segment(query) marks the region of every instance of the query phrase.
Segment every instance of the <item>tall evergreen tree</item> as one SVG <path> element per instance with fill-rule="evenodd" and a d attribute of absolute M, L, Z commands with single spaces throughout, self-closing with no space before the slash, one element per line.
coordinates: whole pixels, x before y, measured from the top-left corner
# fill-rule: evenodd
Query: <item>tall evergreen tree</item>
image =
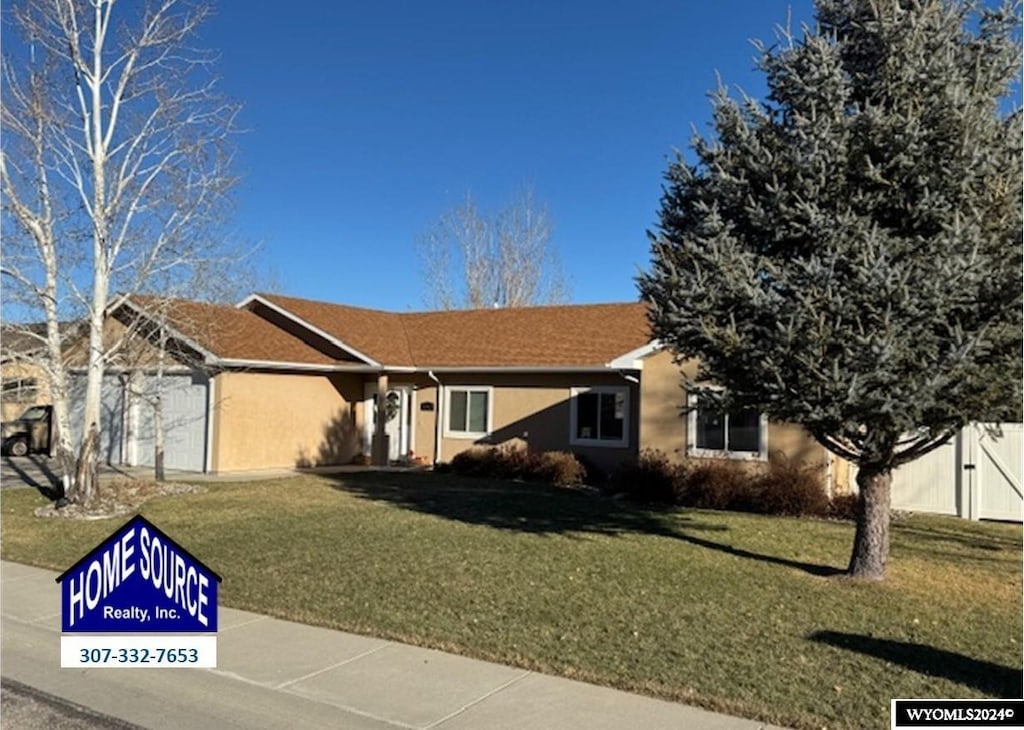
<path fill-rule="evenodd" d="M 800 423 L 832 452 L 858 464 L 859 505 L 855 541 L 848 571 L 853 576 L 881 580 L 888 559 L 891 471 L 942 444 L 970 420 L 1020 420 L 1022 368 L 1022 131 L 1020 107 L 1009 111 L 1009 96 L 1019 92 L 1020 20 L 1016 4 L 994 9 L 952 0 L 816 0 L 816 25 L 796 37 L 783 30 L 777 47 L 758 46 L 769 92 L 765 101 L 732 98 L 721 88 L 713 98 L 714 136 L 693 140 L 696 165 L 678 155 L 668 168 L 658 231 L 651 234 L 653 266 L 638 279 L 642 296 L 651 303 L 654 334 L 684 357 L 700 359 L 701 377 L 726 388 L 718 398 L 723 408 L 756 407 L 775 419 Z"/>

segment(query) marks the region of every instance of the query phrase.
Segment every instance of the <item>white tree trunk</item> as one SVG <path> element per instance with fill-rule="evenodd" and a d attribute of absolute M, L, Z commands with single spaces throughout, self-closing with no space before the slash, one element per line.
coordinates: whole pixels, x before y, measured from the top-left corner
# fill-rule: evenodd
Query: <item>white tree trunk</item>
<path fill-rule="evenodd" d="M 165 361 L 167 345 L 167 333 L 165 328 L 161 328 L 159 344 L 156 384 L 157 391 L 154 401 L 154 474 L 156 481 L 162 482 L 165 478 L 165 445 L 163 399 Z"/>
<path fill-rule="evenodd" d="M 45 354 L 37 359 L 49 375 L 56 426 L 55 450 L 62 467 L 66 497 L 88 503 L 95 493 L 100 441 L 103 375 L 109 364 L 132 367 L 123 358 L 124 340 L 104 342 L 111 290 L 128 295 L 146 291 L 167 298 L 203 292 L 203 277 L 243 258 L 217 235 L 225 209 L 222 202 L 237 179 L 231 170 L 231 135 L 238 106 L 221 98 L 209 69 L 215 55 L 194 47 L 195 32 L 212 11 L 208 3 L 154 0 L 144 6 L 109 1 L 26 0 L 12 7 L 10 15 L 25 44 L 4 57 L 0 171 L 5 209 L 18 224 L 16 247 L 7 240 L 0 268 L 5 284 L 17 287 L 17 301 L 33 311 L 45 311 Z M 82 320 L 83 329 L 75 331 L 84 367 L 85 387 L 81 444 L 75 464 L 68 400 L 67 347 L 59 320 Z"/>

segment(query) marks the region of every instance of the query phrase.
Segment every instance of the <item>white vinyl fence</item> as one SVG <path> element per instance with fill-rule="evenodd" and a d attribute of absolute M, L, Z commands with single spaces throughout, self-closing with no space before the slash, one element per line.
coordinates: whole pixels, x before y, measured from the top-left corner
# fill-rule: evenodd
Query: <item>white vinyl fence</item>
<path fill-rule="evenodd" d="M 947 443 L 915 461 L 901 467 L 894 472 L 892 488 L 892 505 L 894 509 L 954 515 L 973 520 L 986 519 L 1021 521 L 1024 516 L 1024 492 L 1022 486 L 1022 443 L 1024 439 L 1024 423 L 983 424 L 973 423 L 961 431 Z"/>

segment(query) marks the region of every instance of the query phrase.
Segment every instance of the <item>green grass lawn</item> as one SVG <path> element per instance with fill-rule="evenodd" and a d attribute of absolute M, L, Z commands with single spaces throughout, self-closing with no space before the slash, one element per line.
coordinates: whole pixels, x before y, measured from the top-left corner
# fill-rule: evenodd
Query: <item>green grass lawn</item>
<path fill-rule="evenodd" d="M 853 535 L 852 524 L 700 511 L 657 512 L 568 490 L 423 474 L 366 473 L 211 486 L 208 493 L 153 500 L 141 512 L 223 576 L 221 604 L 309 623 L 410 642 L 797 727 L 888 727 L 889 698 L 1021 696 L 1022 581 L 1021 526 L 918 516 L 895 522 L 888 580 L 882 584 L 858 584 L 836 575 L 846 565 Z M 33 490 L 4 491 L 2 498 L 2 557 L 62 571 L 125 520 L 78 522 L 36 519 L 31 511 L 46 501 Z"/>

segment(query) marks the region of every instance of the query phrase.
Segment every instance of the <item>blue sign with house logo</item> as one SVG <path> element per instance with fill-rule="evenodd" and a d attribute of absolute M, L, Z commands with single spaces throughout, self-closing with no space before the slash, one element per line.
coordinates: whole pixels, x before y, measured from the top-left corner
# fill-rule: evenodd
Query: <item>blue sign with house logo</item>
<path fill-rule="evenodd" d="M 56 579 L 61 586 L 62 616 L 62 632 L 103 632 L 204 633 L 217 631 L 217 589 L 221 578 L 172 539 L 142 516 L 135 516 Z"/>

